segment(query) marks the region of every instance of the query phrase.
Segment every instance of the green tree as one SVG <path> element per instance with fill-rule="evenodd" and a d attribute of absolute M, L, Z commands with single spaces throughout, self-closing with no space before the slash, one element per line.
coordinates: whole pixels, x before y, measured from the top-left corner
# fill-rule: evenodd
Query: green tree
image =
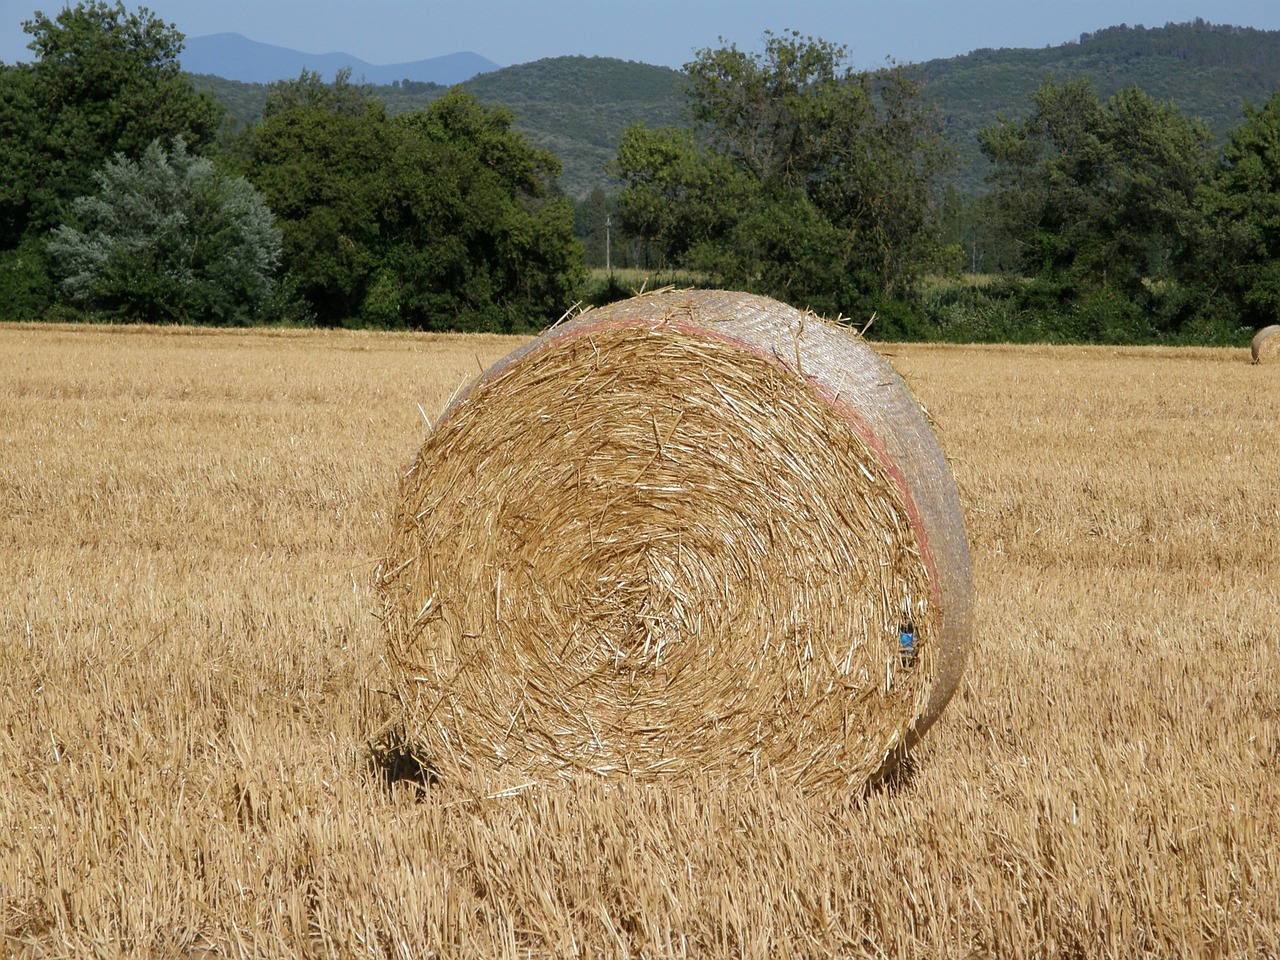
<path fill-rule="evenodd" d="M 559 164 L 511 129 L 511 113 L 484 107 L 459 89 L 448 92 L 425 109 L 390 118 L 381 104 L 341 75 L 329 91 L 311 74 L 273 89 L 270 109 L 262 122 L 248 132 L 245 144 L 246 170 L 278 216 L 284 234 L 286 269 L 323 324 L 343 323 L 424 329 L 531 330 L 559 317 L 574 300 L 585 277 L 581 245 L 572 237 L 572 204 L 550 191 Z"/>
<path fill-rule="evenodd" d="M 14 247 L 28 234 L 42 235 L 59 223 L 70 201 L 91 191 L 96 172 L 115 154 L 138 158 L 152 141 L 180 136 L 196 150 L 213 141 L 224 114 L 209 94 L 198 94 L 178 63 L 183 35 L 143 8 L 130 14 L 120 1 L 113 5 L 96 0 L 63 8 L 54 19 L 38 12 L 22 24 L 36 58 L 30 63 L 0 66 L 0 214 L 0 250 Z"/>
<path fill-rule="evenodd" d="M 401 141 L 396 164 L 396 206 L 390 220 L 395 237 L 391 279 L 398 285 L 402 310 L 412 326 L 510 332 L 537 330 L 560 317 L 578 298 L 587 276 L 581 244 L 573 236 L 573 204 L 551 189 L 560 168 L 557 158 L 532 146 L 524 136 L 512 130 L 514 116 L 507 110 L 482 106 L 474 97 L 455 87 L 424 110 L 401 115 L 394 119 Z"/>
<path fill-rule="evenodd" d="M 757 187 L 732 158 L 702 148 L 691 131 L 670 127 L 651 129 L 639 123 L 628 127 L 621 136 L 613 168 L 625 184 L 619 198 L 620 217 L 625 228 L 657 247 L 662 258 L 661 266 L 702 268 L 701 260 L 714 244 L 723 239 Z"/>
<path fill-rule="evenodd" d="M 387 159 L 395 154 L 393 135 L 384 107 L 367 92 L 348 83 L 348 73 L 340 73 L 330 87 L 314 73 L 305 73 L 297 79 L 273 84 L 268 92 L 268 106 L 262 122 L 248 129 L 243 146 L 246 175 L 267 199 L 283 234 L 283 266 L 292 284 L 310 306 L 319 324 L 334 325 L 359 316 L 385 240 L 380 221 L 391 190 Z"/>
<path fill-rule="evenodd" d="M 1158 102 L 1136 87 L 1120 91 L 1102 105 L 1088 79 L 1058 83 L 1050 78 L 1033 94 L 1031 114 L 1019 122 L 1003 120 L 979 133 L 982 150 L 993 164 L 992 197 L 1001 230 L 1019 252 L 1019 267 L 1026 273 L 1085 290 L 1111 287 L 1126 295 L 1136 296 L 1149 281 L 1169 279 L 1198 236 L 1196 195 L 1213 170 L 1210 134 L 1203 124 L 1180 115 L 1174 106 Z"/>
<path fill-rule="evenodd" d="M 603 188 L 597 185 L 583 202 L 575 207 L 575 235 L 583 242 L 586 260 L 591 267 L 604 267 L 612 264 L 612 234 L 611 212 L 608 198 Z"/>
<path fill-rule="evenodd" d="M 686 66 L 691 129 L 630 127 L 621 138 L 614 169 L 625 185 L 619 203 L 627 227 L 661 246 L 672 265 L 708 272 L 714 282 L 772 294 L 828 313 L 865 311 L 909 294 L 913 281 L 934 253 L 928 213 L 932 182 L 947 160 L 934 119 L 915 79 L 901 67 L 858 73 L 847 65 L 847 48 L 792 32 L 780 37 L 767 32 L 762 54 L 746 53 L 735 46 L 702 52 Z"/>
<path fill-rule="evenodd" d="M 377 103 L 372 86 L 366 83 L 355 83 L 351 81 L 352 69 L 348 67 L 338 70 L 332 83 L 326 83 L 318 72 L 304 70 L 296 80 L 273 83 L 268 86 L 263 112 L 263 119 L 297 108 L 303 109 L 312 108 L 335 114 L 358 117 L 366 113 Z"/>
<path fill-rule="evenodd" d="M 1017 268 L 1034 283 L 1016 288 L 1023 304 L 1055 338 L 1099 342 L 1140 342 L 1185 338 L 1213 311 L 1187 281 L 1205 237 L 1205 220 L 1198 196 L 1212 174 L 1214 156 L 1207 127 L 1135 87 L 1123 89 L 1102 103 L 1087 78 L 1060 83 L 1050 78 L 1032 96 L 1032 111 L 1021 121 L 1002 120 L 980 132 L 981 149 L 992 162 L 990 205 L 999 241 L 1015 251 Z"/>
<path fill-rule="evenodd" d="M 936 218 L 944 259 L 939 265 L 939 273 L 998 274 L 1007 273 L 1016 266 L 1017 258 L 998 226 L 998 219 L 993 212 L 993 195 L 988 193 L 970 197 L 960 192 L 954 184 L 948 184 L 937 207 Z"/>
<path fill-rule="evenodd" d="M 1204 266 L 1205 273 L 1196 274 L 1201 281 L 1227 294 L 1237 306 L 1242 322 L 1250 326 L 1263 326 L 1280 320 L 1280 93 L 1274 94 L 1261 108 L 1247 104 L 1244 119 L 1230 134 L 1222 150 L 1220 166 L 1211 184 L 1206 186 L 1199 199 L 1209 221 L 1200 258 L 1189 267 Z"/>
<path fill-rule="evenodd" d="M 280 256 L 280 235 L 262 198 L 245 179 L 224 177 L 210 160 L 192 155 L 181 138 L 175 138 L 168 150 L 155 140 L 136 162 L 120 154 L 97 173 L 98 192 L 74 200 L 71 223 L 56 227 L 47 248 L 61 279 L 60 290 L 71 304 L 113 320 L 182 323 L 244 324 L 263 319 L 273 291 L 273 274 Z"/>

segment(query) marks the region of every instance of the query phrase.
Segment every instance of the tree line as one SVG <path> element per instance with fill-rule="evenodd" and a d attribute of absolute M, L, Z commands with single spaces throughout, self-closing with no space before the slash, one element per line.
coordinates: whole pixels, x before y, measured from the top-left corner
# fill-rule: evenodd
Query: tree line
<path fill-rule="evenodd" d="M 991 172 L 987 191 L 975 198 L 939 190 L 953 151 L 915 73 L 903 66 L 856 72 L 843 46 L 796 33 L 766 34 L 759 53 L 731 46 L 700 51 L 684 70 L 688 124 L 627 127 L 608 166 L 616 187 L 573 202 L 557 188 L 558 159 L 513 129 L 514 116 L 454 88 L 421 109 L 391 115 L 370 88 L 341 73 L 330 83 L 313 73 L 271 85 L 261 119 L 241 129 L 179 69 L 182 34 L 147 11 L 92 0 L 24 22 L 35 59 L 0 71 L 0 317 L 223 324 L 288 323 L 407 329 L 530 332 L 556 320 L 573 303 L 625 294 L 617 283 L 591 286 L 587 267 L 630 263 L 695 276 L 700 283 L 762 293 L 903 338 L 1228 343 L 1280 314 L 1280 94 L 1256 107 L 1220 142 L 1201 123 L 1133 86 L 1102 100 L 1088 80 L 1044 81 L 1021 118 L 1001 119 L 979 135 Z"/>
<path fill-rule="evenodd" d="M 17 320 L 37 317 L 210 324 L 285 323 L 514 332 L 536 330 L 577 298 L 587 276 L 581 245 L 573 235 L 573 205 L 553 189 L 559 162 L 511 130 L 512 117 L 455 89 L 422 110 L 391 117 L 368 88 L 341 74 L 328 84 L 314 73 L 271 86 L 261 121 L 232 133 L 213 97 L 197 92 L 178 64 L 182 35 L 149 12 L 94 0 L 25 21 L 34 61 L 0 68 L 0 223 L 0 314 Z"/>

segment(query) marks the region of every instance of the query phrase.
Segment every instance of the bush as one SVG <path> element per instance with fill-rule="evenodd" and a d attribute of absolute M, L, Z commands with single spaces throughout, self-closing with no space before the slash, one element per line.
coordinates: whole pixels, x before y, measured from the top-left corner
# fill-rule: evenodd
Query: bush
<path fill-rule="evenodd" d="M 1248 331 L 1226 297 L 1195 286 L 1167 282 L 1148 286 L 1135 296 L 1111 287 L 1083 290 L 1068 282 L 1044 277 L 1029 279 L 1006 277 L 993 280 L 937 283 L 921 291 L 917 299 L 921 338 L 951 342 L 1070 343 L 1124 344 L 1237 345 L 1248 338 Z"/>

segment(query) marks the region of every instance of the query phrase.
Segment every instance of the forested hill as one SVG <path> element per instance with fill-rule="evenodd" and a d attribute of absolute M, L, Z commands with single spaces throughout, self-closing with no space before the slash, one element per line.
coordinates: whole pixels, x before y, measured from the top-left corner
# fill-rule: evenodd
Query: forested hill
<path fill-rule="evenodd" d="M 1089 76 L 1102 97 L 1134 84 L 1159 100 L 1172 100 L 1183 114 L 1203 118 L 1219 137 L 1241 120 L 1246 101 L 1260 105 L 1280 88 L 1280 32 L 1196 22 L 1153 28 L 1117 26 L 1082 36 L 1080 40 L 1041 49 L 978 50 L 963 56 L 918 64 L 927 95 L 936 102 L 960 161 L 953 179 L 965 193 L 982 189 L 985 162 L 977 148 L 977 131 L 1002 116 L 1017 118 L 1028 112 L 1029 97 L 1049 75 L 1061 80 Z M 607 180 L 602 166 L 613 154 L 620 131 L 637 120 L 651 126 L 681 122 L 680 72 L 663 67 L 599 57 L 559 57 L 506 68 L 475 77 L 462 85 L 484 103 L 508 107 L 516 114 L 516 125 L 538 145 L 559 155 L 565 168 L 561 184 L 571 196 L 580 197 Z M 197 86 L 210 89 L 241 121 L 255 120 L 265 99 L 266 86 L 195 76 Z M 374 88 L 393 114 L 421 107 L 445 91 L 434 84 L 411 83 Z"/>
<path fill-rule="evenodd" d="M 515 113 L 517 127 L 526 132 L 535 144 L 558 155 L 563 165 L 562 186 L 571 196 L 580 197 L 605 180 L 604 165 L 613 158 L 623 128 L 638 121 L 652 127 L 681 123 L 683 100 L 680 71 L 636 62 L 594 57 L 560 57 L 514 66 L 475 77 L 462 85 L 483 103 L 504 105 Z M 402 105 L 389 101 L 392 110 Z"/>
<path fill-rule="evenodd" d="M 1197 22 L 1152 28 L 1119 26 L 1084 35 L 1078 41 L 1041 49 L 982 49 L 957 58 L 929 61 L 919 66 L 928 95 L 938 104 L 945 121 L 947 135 L 960 153 L 959 185 L 970 190 L 981 188 L 984 162 L 978 151 L 976 131 L 995 122 L 998 116 L 1019 118 L 1028 112 L 1028 96 L 1049 76 L 1062 80 L 1089 77 L 1103 99 L 1121 89 L 1137 86 L 1158 100 L 1173 102 L 1182 114 L 1202 118 L 1219 138 L 1240 121 L 1246 101 L 1261 106 L 1280 86 L 1280 32 Z"/>
<path fill-rule="evenodd" d="M 655 126 L 681 123 L 681 72 L 669 68 L 609 58 L 564 56 L 509 67 L 476 76 L 461 86 L 486 105 L 504 106 L 515 114 L 515 127 L 525 133 L 534 144 L 559 156 L 564 169 L 560 184 L 571 197 L 580 198 L 608 179 L 603 167 L 614 155 L 621 130 L 636 121 Z M 210 90 L 241 124 L 259 119 L 266 97 L 267 85 L 244 83 L 206 75 L 193 75 L 197 88 Z M 423 107 L 446 92 L 446 86 L 412 81 L 372 88 L 394 115 Z"/>

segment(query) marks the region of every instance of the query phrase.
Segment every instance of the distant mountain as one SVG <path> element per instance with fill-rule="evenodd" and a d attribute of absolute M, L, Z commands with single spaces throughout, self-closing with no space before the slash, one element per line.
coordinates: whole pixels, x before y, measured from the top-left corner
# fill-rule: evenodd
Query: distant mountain
<path fill-rule="evenodd" d="M 463 82 L 479 74 L 498 69 L 499 65 L 475 53 L 463 52 L 406 63 L 376 66 L 344 52 L 313 54 L 253 41 L 237 33 L 222 33 L 186 39 L 181 57 L 182 69 L 193 74 L 205 74 L 247 83 L 269 83 L 277 80 L 297 78 L 304 70 L 317 72 L 330 81 L 339 69 L 350 67 L 353 80 L 379 85 L 396 83 L 405 80 L 451 85 Z"/>

